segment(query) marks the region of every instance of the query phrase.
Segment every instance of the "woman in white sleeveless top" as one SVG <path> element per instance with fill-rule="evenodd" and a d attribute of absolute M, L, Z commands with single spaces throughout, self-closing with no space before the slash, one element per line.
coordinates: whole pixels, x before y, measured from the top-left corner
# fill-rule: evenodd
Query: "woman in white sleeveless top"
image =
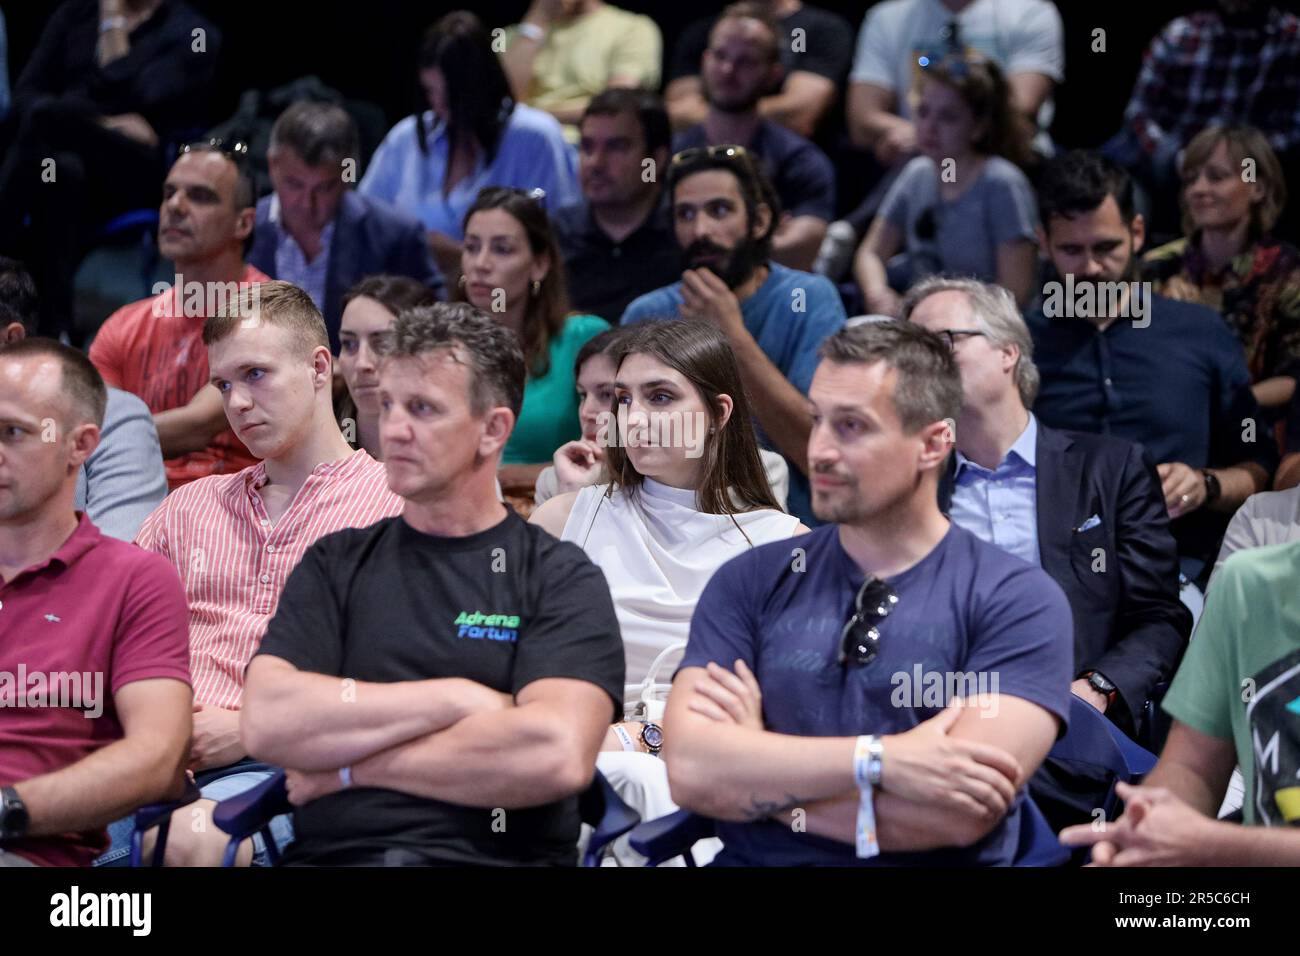
<path fill-rule="evenodd" d="M 757 545 L 790 537 L 808 530 L 777 507 L 764 472 L 736 361 L 722 333 L 701 322 L 666 321 L 630 328 L 615 347 L 616 374 L 614 405 L 605 416 L 599 439 L 604 445 L 608 481 L 551 498 L 530 519 L 564 540 L 576 542 L 605 573 L 627 650 L 627 684 L 642 682 L 654 658 L 664 649 L 687 640 L 694 606 L 713 572 L 728 560 Z M 626 722 L 611 729 L 604 750 L 647 750 L 641 722 Z M 670 678 L 680 653 L 664 663 L 661 673 Z"/>

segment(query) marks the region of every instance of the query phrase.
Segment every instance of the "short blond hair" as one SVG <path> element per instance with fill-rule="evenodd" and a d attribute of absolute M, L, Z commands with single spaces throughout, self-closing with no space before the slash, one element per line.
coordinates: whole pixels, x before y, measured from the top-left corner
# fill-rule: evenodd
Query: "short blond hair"
<path fill-rule="evenodd" d="M 308 357 L 319 347 L 329 348 L 329 338 L 322 314 L 305 291 L 289 282 L 274 280 L 250 285 L 241 284 L 238 293 L 204 323 L 203 340 L 206 347 L 223 340 L 240 328 L 264 323 L 282 328 L 289 332 L 296 349 Z"/>

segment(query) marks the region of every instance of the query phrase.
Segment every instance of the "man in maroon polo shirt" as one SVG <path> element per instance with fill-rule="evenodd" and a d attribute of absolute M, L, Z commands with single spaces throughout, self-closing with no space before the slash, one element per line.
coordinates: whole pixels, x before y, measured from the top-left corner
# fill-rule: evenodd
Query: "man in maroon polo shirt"
<path fill-rule="evenodd" d="M 191 726 L 186 604 L 175 570 L 163 558 L 102 534 L 73 505 L 77 473 L 98 444 L 107 395 L 103 381 L 85 356 L 52 340 L 28 339 L 0 349 L 0 635 L 0 866 L 85 865 L 107 845 L 104 825 L 147 803 L 179 795 Z"/>

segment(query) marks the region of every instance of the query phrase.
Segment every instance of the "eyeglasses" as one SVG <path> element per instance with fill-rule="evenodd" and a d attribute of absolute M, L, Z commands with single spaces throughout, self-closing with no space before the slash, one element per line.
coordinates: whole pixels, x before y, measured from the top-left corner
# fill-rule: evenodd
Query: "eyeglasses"
<path fill-rule="evenodd" d="M 856 597 L 854 613 L 842 629 L 839 663 L 843 665 L 850 663 L 861 666 L 869 665 L 877 656 L 880 637 L 878 626 L 892 611 L 899 599 L 887 583 L 870 575 L 864 582 Z"/>
<path fill-rule="evenodd" d="M 249 144 L 241 140 L 235 140 L 228 142 L 220 137 L 215 137 L 203 142 L 192 142 L 181 147 L 180 153 L 215 151 L 228 156 L 237 161 L 241 161 L 247 158 L 249 151 Z"/>
<path fill-rule="evenodd" d="M 948 345 L 950 351 L 955 351 L 956 345 L 959 337 L 964 338 L 974 336 L 983 336 L 987 333 L 981 330 L 971 329 L 947 329 L 938 331 L 939 335 L 944 338 Z"/>
<path fill-rule="evenodd" d="M 702 159 L 735 159 L 743 162 L 750 160 L 750 154 L 744 147 L 736 145 L 715 145 L 710 146 L 686 148 L 673 155 L 670 165 L 675 166 L 696 161 Z"/>

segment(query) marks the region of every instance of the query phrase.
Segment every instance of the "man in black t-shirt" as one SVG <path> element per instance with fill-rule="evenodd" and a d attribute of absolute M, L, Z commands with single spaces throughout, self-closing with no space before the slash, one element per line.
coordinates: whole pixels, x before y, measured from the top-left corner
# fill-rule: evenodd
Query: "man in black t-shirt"
<path fill-rule="evenodd" d="M 573 544 L 561 543 L 502 506 L 495 492 L 496 467 L 521 405 L 526 366 L 513 334 L 467 304 L 439 304 L 402 313 L 380 371 L 381 435 L 390 489 L 407 500 L 401 516 L 324 537 L 312 546 L 290 578 L 247 677 L 240 731 L 250 754 L 287 768 L 296 835 L 285 862 L 326 865 L 480 864 L 485 865 L 574 864 L 579 827 L 577 795 L 590 784 L 603 735 L 622 702 L 624 652 L 608 588 L 600 571 Z"/>
<path fill-rule="evenodd" d="M 759 101 L 761 115 L 827 148 L 835 142 L 834 132 L 842 127 L 842 118 L 836 109 L 838 94 L 847 77 L 853 54 L 853 28 L 843 16 L 797 0 L 760 0 L 781 28 L 780 56 L 785 72 L 780 85 Z M 665 75 L 665 98 L 674 129 L 679 131 L 704 121 L 708 109 L 701 76 L 701 63 L 716 18 L 707 16 L 688 25 L 674 44 Z"/>

